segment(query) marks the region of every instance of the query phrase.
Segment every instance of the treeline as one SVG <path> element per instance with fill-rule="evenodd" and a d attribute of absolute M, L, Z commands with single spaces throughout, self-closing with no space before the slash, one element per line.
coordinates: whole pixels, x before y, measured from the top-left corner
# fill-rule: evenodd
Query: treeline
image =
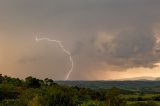
<path fill-rule="evenodd" d="M 113 87 L 112 89 L 101 89 L 95 90 L 87 88 L 71 87 L 59 85 L 57 84 L 51 79 L 45 78 L 47 79 L 41 80 L 30 76 L 26 78 L 24 79 L 26 80 L 21 80 L 18 78 L 13 78 L 6 76 L 2 76 L 0 73 L 0 106 L 158 106 L 153 102 L 137 103 L 127 104 L 127 100 L 125 99 L 120 95 L 125 94 L 133 94 L 134 92 Z"/>
<path fill-rule="evenodd" d="M 105 98 L 106 91 L 104 90 L 93 90 L 85 88 L 73 87 L 61 86 L 57 84 L 51 79 L 45 78 L 47 79 L 41 80 L 40 80 L 36 78 L 30 76 L 30 77 L 25 78 L 25 80 L 21 80 L 18 78 L 13 78 L 6 76 L 4 76 L 0 75 L 0 106 L 45 106 L 71 106 L 84 105 L 87 103 L 99 105 L 101 105 Z"/>

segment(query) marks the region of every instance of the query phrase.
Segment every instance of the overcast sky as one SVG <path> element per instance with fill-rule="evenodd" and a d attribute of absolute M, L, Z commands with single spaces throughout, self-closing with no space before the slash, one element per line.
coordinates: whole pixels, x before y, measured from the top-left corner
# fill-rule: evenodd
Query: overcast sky
<path fill-rule="evenodd" d="M 147 76 L 156 77 L 160 76 L 160 68 L 159 64 L 160 60 L 160 0 L 0 0 L 0 73 L 16 77 L 24 78 L 30 75 L 40 78 L 44 78 L 48 77 L 57 80 L 64 80 L 71 66 L 68 55 L 63 52 L 59 45 L 53 42 L 42 41 L 38 42 L 35 41 L 35 37 L 45 37 L 62 41 L 65 48 L 70 51 L 74 61 L 74 68 L 69 78 L 71 80 L 112 80 Z"/>

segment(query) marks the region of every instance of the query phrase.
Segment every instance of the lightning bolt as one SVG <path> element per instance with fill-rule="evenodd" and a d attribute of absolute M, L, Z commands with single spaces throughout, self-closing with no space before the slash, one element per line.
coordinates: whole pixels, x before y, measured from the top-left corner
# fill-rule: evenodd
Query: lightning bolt
<path fill-rule="evenodd" d="M 74 65 L 74 62 L 70 52 L 66 49 L 65 48 L 61 41 L 57 40 L 53 40 L 45 37 L 41 38 L 38 38 L 37 35 L 35 40 L 38 41 L 46 40 L 50 42 L 54 42 L 58 44 L 59 46 L 63 51 L 65 53 L 69 56 L 70 64 L 71 62 L 71 67 L 67 74 L 66 78 L 64 79 L 67 80 L 68 80 L 70 76 L 71 72 L 72 73 Z"/>

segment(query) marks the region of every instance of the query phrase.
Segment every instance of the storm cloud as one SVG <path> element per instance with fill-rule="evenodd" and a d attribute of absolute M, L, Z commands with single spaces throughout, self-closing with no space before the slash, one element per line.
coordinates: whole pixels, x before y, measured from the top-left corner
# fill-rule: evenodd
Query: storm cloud
<path fill-rule="evenodd" d="M 0 0 L 0 29 L 1 33 L 0 37 L 2 53 L 4 56 L 4 62 L 9 58 L 12 62 L 11 64 L 14 68 L 15 73 L 21 72 L 22 68 L 26 68 L 31 71 L 25 71 L 26 75 L 33 74 L 42 77 L 52 77 L 56 79 L 64 79 L 65 76 L 70 65 L 67 57 L 56 44 L 48 42 L 43 42 L 35 43 L 33 33 L 44 33 L 39 35 L 41 37 L 47 37 L 54 39 L 61 40 L 65 46 L 72 54 L 75 63 L 74 70 L 69 79 L 86 79 L 93 72 L 99 72 L 99 70 L 110 71 L 124 71 L 128 69 L 140 67 L 149 68 L 154 68 L 160 60 L 160 54 L 158 51 L 160 48 L 160 32 L 158 31 L 160 27 L 160 1 L 156 0 L 98 0 L 34 0 Z M 1 68 L 7 71 L 12 69 L 5 68 Z M 31 63 L 21 65 L 20 63 Z M 48 72 L 50 76 L 44 74 Z M 13 53 L 11 57 L 9 53 Z M 7 62 L 3 63 L 7 65 Z M 90 78 L 94 80 L 94 77 Z"/>

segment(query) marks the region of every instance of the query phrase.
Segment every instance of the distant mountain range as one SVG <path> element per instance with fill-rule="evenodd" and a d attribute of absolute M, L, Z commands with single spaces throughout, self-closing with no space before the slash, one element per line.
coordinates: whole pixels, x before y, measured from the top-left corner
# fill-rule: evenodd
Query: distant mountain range
<path fill-rule="evenodd" d="M 127 81 L 125 80 L 132 81 L 139 81 L 137 80 L 142 81 L 149 81 L 147 80 L 155 81 L 153 80 L 158 81 L 160 81 L 160 77 L 152 77 L 148 76 L 144 76 L 142 77 L 138 77 L 130 78 L 122 79 L 122 81 Z"/>
<path fill-rule="evenodd" d="M 83 88 L 99 89 L 108 89 L 113 87 L 124 88 L 122 89 L 133 90 L 139 91 L 143 90 L 147 91 L 149 90 L 153 92 L 154 92 L 153 88 L 154 89 L 157 89 L 158 88 L 158 90 L 156 90 L 156 92 L 160 92 L 160 80 L 149 80 L 143 79 L 139 80 L 135 79 L 137 80 L 133 79 L 135 80 L 115 81 L 54 81 L 57 83 L 62 85 L 73 86 L 77 86 Z"/>
<path fill-rule="evenodd" d="M 144 76 L 142 77 L 128 78 L 120 80 L 105 81 L 101 80 L 100 82 L 100 80 L 96 81 L 83 81 L 85 80 L 81 81 L 80 80 L 74 81 L 54 81 L 57 83 L 62 85 L 73 86 L 71 87 L 77 86 L 83 88 L 100 89 L 108 89 L 114 87 L 116 87 L 124 89 L 137 91 L 150 92 L 160 92 L 160 77 L 154 77 Z"/>

